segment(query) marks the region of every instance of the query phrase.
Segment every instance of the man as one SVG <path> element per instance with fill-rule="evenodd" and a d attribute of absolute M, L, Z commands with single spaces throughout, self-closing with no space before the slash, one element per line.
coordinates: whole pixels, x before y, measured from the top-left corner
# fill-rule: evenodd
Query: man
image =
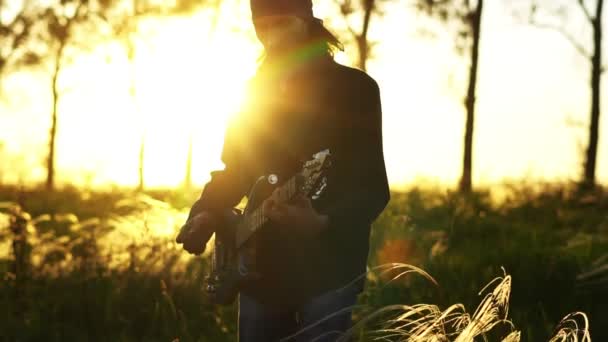
<path fill-rule="evenodd" d="M 187 222 L 176 239 L 190 253 L 201 254 L 214 229 L 220 229 L 219 218 L 221 212 L 236 205 L 260 175 L 277 174 L 281 180 L 289 178 L 316 152 L 326 149 L 331 151 L 332 167 L 328 170 L 326 192 L 315 201 L 302 197 L 289 204 L 267 203 L 266 212 L 270 222 L 258 232 L 257 267 L 261 277 L 244 285 L 239 296 L 239 338 L 240 342 L 289 340 L 302 341 L 334 341 L 352 325 L 349 311 L 334 315 L 318 324 L 314 323 L 355 304 L 358 293 L 363 289 L 363 279 L 351 282 L 366 271 L 370 226 L 388 203 L 389 193 L 383 155 L 380 95 L 377 83 L 364 72 L 336 64 L 331 51 L 342 46 L 313 14 L 311 0 L 251 0 L 253 22 L 257 36 L 265 47 L 265 58 L 250 85 L 249 100 L 241 114 L 227 130 L 222 154 L 225 170 L 213 172 L 201 195 L 192 208 Z"/>

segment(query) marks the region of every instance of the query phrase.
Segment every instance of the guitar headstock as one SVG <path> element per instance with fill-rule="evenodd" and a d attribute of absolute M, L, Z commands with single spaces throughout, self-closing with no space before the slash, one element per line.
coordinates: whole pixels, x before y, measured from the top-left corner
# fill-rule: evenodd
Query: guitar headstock
<path fill-rule="evenodd" d="M 315 154 L 312 159 L 305 162 L 301 174 L 302 183 L 300 189 L 307 197 L 311 197 L 314 199 L 318 198 L 322 193 L 327 185 L 326 171 L 331 165 L 331 153 L 326 149 Z"/>

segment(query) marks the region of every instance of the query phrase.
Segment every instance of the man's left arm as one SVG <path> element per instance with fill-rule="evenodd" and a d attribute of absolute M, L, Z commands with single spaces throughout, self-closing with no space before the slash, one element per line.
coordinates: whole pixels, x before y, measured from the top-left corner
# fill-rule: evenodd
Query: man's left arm
<path fill-rule="evenodd" d="M 379 86 L 372 78 L 366 78 L 362 86 L 351 100 L 356 101 L 349 106 L 354 111 L 347 116 L 352 118 L 346 129 L 344 138 L 336 152 L 336 161 L 340 163 L 340 173 L 336 175 L 339 183 L 337 190 L 341 193 L 329 208 L 324 211 L 327 222 L 323 234 L 328 234 L 336 241 L 342 241 L 348 232 L 355 227 L 369 226 L 379 215 L 388 203 L 390 196 L 384 160 L 382 137 L 382 115 Z"/>

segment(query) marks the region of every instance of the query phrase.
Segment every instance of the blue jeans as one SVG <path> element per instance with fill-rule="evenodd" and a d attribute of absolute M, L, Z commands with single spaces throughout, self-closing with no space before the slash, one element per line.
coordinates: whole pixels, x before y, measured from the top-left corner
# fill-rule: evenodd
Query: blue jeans
<path fill-rule="evenodd" d="M 238 342 L 273 342 L 277 341 L 294 342 L 325 342 L 336 341 L 347 330 L 352 326 L 351 307 L 356 304 L 357 296 L 361 290 L 361 285 L 354 284 L 344 288 L 330 291 L 313 298 L 299 307 L 291 309 L 273 309 L 265 307 L 251 298 L 243 294 L 239 294 L 238 337 Z"/>

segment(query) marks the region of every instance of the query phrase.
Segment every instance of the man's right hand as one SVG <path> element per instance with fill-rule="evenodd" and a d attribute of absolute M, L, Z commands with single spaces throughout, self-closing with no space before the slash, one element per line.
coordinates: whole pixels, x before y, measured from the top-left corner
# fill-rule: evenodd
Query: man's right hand
<path fill-rule="evenodd" d="M 204 252 L 207 243 L 213 233 L 217 227 L 219 222 L 217 218 L 214 215 L 207 211 L 203 211 L 190 219 L 183 225 L 176 239 L 176 243 L 183 243 L 183 248 L 190 253 L 198 255 Z"/>

